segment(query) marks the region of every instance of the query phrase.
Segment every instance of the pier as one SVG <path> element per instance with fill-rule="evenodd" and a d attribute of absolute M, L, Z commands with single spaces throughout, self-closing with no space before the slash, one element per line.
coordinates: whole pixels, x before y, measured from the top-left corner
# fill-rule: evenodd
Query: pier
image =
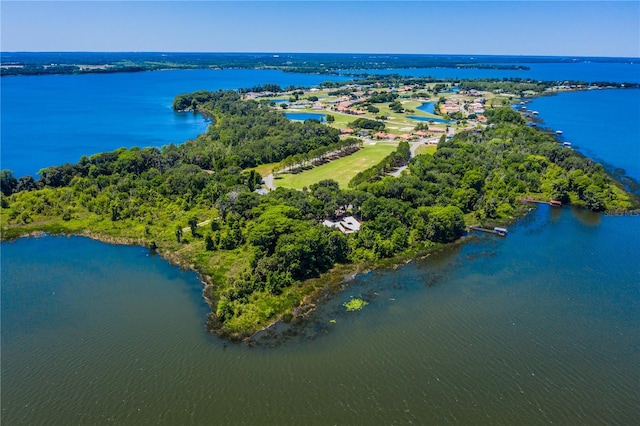
<path fill-rule="evenodd" d="M 562 202 L 558 200 L 548 200 L 550 201 L 539 200 L 532 198 L 528 197 L 524 197 L 519 199 L 520 202 L 528 203 L 545 204 L 550 205 L 556 207 L 560 207 L 562 206 Z"/>
<path fill-rule="evenodd" d="M 509 231 L 505 228 L 495 227 L 492 229 L 483 228 L 478 226 L 468 226 L 469 230 L 477 231 L 482 232 L 489 233 L 505 237 Z"/>

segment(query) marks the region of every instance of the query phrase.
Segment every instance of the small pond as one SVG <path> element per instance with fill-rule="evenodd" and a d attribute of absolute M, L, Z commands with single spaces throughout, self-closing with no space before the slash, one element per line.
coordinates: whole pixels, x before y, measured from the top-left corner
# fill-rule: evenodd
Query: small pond
<path fill-rule="evenodd" d="M 284 116 L 291 120 L 298 121 L 303 121 L 309 119 L 313 119 L 318 120 L 324 123 L 326 115 L 325 114 L 315 113 L 285 113 Z"/>

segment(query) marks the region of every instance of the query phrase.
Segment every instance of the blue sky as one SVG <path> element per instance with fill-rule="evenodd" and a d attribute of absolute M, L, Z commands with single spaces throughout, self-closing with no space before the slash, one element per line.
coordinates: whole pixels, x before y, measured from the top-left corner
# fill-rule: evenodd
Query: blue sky
<path fill-rule="evenodd" d="M 1 51 L 155 51 L 226 52 L 321 52 L 548 55 L 640 57 L 640 2 L 636 1 L 493 1 L 352 1 L 280 1 L 235 2 L 213 1 L 178 2 L 166 1 L 13 1 L 1 0 Z"/>

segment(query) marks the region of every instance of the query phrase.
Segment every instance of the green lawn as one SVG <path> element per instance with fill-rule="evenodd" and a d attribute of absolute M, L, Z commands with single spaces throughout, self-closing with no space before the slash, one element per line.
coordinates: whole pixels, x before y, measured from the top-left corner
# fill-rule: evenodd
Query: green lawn
<path fill-rule="evenodd" d="M 332 179 L 338 182 L 342 188 L 346 188 L 349 181 L 358 173 L 380 162 L 383 158 L 396 149 L 398 143 L 390 142 L 377 142 L 375 145 L 365 144 L 363 149 L 351 155 L 298 174 L 281 174 L 274 182 L 276 186 L 280 186 L 288 188 L 301 189 L 306 186 L 307 187 L 322 180 Z"/>
<path fill-rule="evenodd" d="M 263 177 L 265 177 L 269 175 L 272 171 L 279 163 L 276 162 L 274 163 L 263 164 L 252 168 L 248 168 L 243 171 L 248 172 L 254 170 L 258 173 Z"/>
<path fill-rule="evenodd" d="M 298 109 L 282 110 L 282 112 L 290 114 L 301 113 L 313 113 L 328 114 L 333 116 L 335 121 L 327 124 L 332 127 L 340 129 L 348 128 L 350 123 L 359 118 L 367 118 L 372 120 L 376 120 L 375 116 L 380 115 L 386 115 L 388 118 L 385 122 L 386 127 L 384 131 L 388 133 L 401 134 L 410 133 L 420 121 L 411 119 L 406 116 L 411 115 L 428 118 L 442 118 L 431 113 L 426 112 L 416 109 L 424 102 L 420 100 L 410 99 L 401 100 L 403 107 L 416 110 L 412 113 L 396 113 L 389 109 L 388 103 L 374 105 L 380 110 L 377 114 L 367 113 L 359 116 L 339 113 L 334 111 L 326 110 Z M 444 128 L 444 125 L 439 126 Z"/>
<path fill-rule="evenodd" d="M 415 150 L 415 155 L 429 154 L 432 155 L 436 152 L 437 146 L 433 145 L 421 145 Z"/>

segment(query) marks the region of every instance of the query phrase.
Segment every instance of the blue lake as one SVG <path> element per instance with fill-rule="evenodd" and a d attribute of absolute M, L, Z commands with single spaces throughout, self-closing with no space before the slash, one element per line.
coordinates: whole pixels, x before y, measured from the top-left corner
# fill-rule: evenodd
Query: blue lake
<path fill-rule="evenodd" d="M 543 207 L 511 227 L 508 238 L 479 236 L 396 270 L 380 271 L 358 277 L 343 294 L 327 301 L 279 347 L 251 347 L 225 343 L 205 330 L 206 307 L 196 275 L 171 266 L 139 247 L 112 246 L 78 237 L 31 238 L 2 244 L 2 424 L 393 424 L 397 422 L 419 424 L 637 424 L 639 395 L 637 355 L 640 348 L 640 263 L 640 217 L 605 217 L 587 212 Z M 365 297 L 370 303 L 361 312 L 347 313 L 342 304 L 351 297 Z"/>
<path fill-rule="evenodd" d="M 537 110 L 544 126 L 550 127 L 556 130 L 562 130 L 562 140 L 571 142 L 573 147 L 585 155 L 603 162 L 610 167 L 624 169 L 629 176 L 640 182 L 640 132 L 638 128 L 640 116 L 640 89 L 625 89 L 623 90 L 599 90 L 563 93 L 558 95 L 535 98 L 526 107 L 531 110 Z"/>
<path fill-rule="evenodd" d="M 286 113 L 284 114 L 288 119 L 296 121 L 303 121 L 309 119 L 313 119 L 321 121 L 325 121 L 326 114 L 314 113 Z"/>
<path fill-rule="evenodd" d="M 269 82 L 285 86 L 289 85 L 312 86 L 328 80 L 346 80 L 342 77 L 321 75 L 285 73 L 273 70 L 174 70 L 157 72 L 17 77 L 2 77 L 1 116 L 2 144 L 0 154 L 2 168 L 13 170 L 16 176 L 37 173 L 41 168 L 68 162 L 75 163 L 83 156 L 124 147 L 158 147 L 171 143 L 181 143 L 205 131 L 207 123 L 201 116 L 190 113 L 175 113 L 171 107 L 173 99 L 178 94 L 202 90 L 235 89 Z"/>
<path fill-rule="evenodd" d="M 411 116 L 406 116 L 409 118 L 415 120 L 428 122 L 441 123 L 451 123 L 451 121 L 439 118 L 431 117 Z"/>
<path fill-rule="evenodd" d="M 530 78 L 540 80 L 560 81 L 569 80 L 589 82 L 605 81 L 610 82 L 622 82 L 640 83 L 640 63 L 619 63 L 576 62 L 572 63 L 523 63 L 518 65 L 529 66 L 530 70 L 503 70 L 460 68 L 396 68 L 384 70 L 349 70 L 342 73 L 396 74 L 408 76 L 463 79 L 470 78 Z"/>

